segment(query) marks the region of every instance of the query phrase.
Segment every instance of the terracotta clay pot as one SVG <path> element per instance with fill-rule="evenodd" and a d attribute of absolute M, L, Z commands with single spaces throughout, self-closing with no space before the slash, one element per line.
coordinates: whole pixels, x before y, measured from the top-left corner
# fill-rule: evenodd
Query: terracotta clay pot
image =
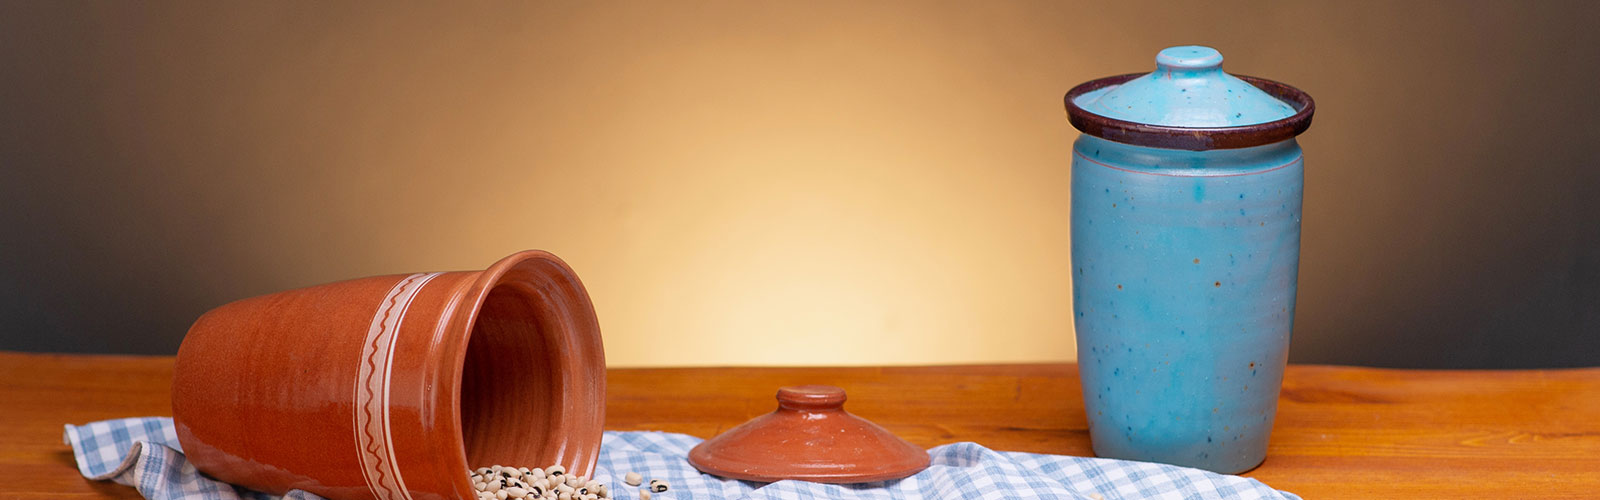
<path fill-rule="evenodd" d="M 296 488 L 337 500 L 474 498 L 467 469 L 495 464 L 534 467 L 559 463 L 575 474 L 591 474 L 598 455 L 604 418 L 605 363 L 597 320 L 583 285 L 565 263 L 547 252 L 527 251 L 506 257 L 483 271 L 391 275 L 339 282 L 245 299 L 210 310 L 193 324 L 178 353 L 172 400 L 178 436 L 188 459 L 201 471 L 223 481 L 275 494 Z"/>

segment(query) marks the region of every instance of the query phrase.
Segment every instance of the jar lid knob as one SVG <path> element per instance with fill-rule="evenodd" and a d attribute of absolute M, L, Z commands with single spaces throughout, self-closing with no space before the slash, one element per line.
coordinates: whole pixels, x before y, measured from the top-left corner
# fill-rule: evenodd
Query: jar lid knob
<path fill-rule="evenodd" d="M 777 399 L 781 407 L 796 410 L 825 410 L 841 408 L 846 400 L 846 393 L 842 388 L 826 385 L 803 385 L 783 387 L 777 392 Z"/>
<path fill-rule="evenodd" d="M 1215 69 L 1219 69 L 1223 61 L 1223 57 L 1220 52 L 1213 48 L 1204 46 L 1176 46 L 1161 50 L 1156 57 L 1156 62 L 1159 69 L 1170 71 L 1197 71 Z"/>

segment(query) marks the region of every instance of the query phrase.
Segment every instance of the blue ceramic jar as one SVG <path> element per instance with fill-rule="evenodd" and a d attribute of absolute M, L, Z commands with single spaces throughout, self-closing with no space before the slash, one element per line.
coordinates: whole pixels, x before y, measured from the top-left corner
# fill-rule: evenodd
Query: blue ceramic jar
<path fill-rule="evenodd" d="M 1212 48 L 1189 46 L 1162 50 L 1154 73 L 1112 77 L 1081 84 L 1066 96 L 1069 119 L 1083 134 L 1075 141 L 1072 160 L 1071 256 L 1078 355 L 1093 448 L 1099 456 L 1177 464 L 1232 474 L 1251 469 L 1263 461 L 1285 365 L 1294 314 L 1304 161 L 1294 137 L 1308 127 L 1314 106 L 1308 95 L 1284 84 L 1223 73 L 1221 55 Z"/>

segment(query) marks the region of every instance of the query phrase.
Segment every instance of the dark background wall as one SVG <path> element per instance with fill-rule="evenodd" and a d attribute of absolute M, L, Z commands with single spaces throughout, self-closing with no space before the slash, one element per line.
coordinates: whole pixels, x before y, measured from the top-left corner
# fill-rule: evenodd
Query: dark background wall
<path fill-rule="evenodd" d="M 1067 157 L 1072 137 L 1058 99 L 1072 85 L 1095 77 L 1150 69 L 1157 49 L 1196 42 L 1221 48 L 1229 70 L 1294 83 L 1318 99 L 1317 121 L 1301 141 L 1308 158 L 1302 266 L 1292 361 L 1415 367 L 1555 367 L 1600 363 L 1600 2 L 1288 2 L 720 3 L 427 5 L 288 2 L 166 2 L 153 4 L 0 1 L 0 350 L 171 353 L 196 315 L 231 299 L 348 277 L 424 270 L 477 268 L 524 246 L 554 249 L 585 276 L 607 330 L 607 350 L 616 364 L 976 362 L 1071 359 L 1067 265 Z"/>

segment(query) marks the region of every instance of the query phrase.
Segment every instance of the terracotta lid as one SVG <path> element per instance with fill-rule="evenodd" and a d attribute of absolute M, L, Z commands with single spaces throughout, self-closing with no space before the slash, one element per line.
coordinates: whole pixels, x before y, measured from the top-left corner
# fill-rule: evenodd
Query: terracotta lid
<path fill-rule="evenodd" d="M 772 413 L 755 418 L 698 445 L 689 454 L 689 462 L 702 472 L 728 478 L 765 482 L 790 479 L 835 484 L 869 482 L 904 478 L 925 469 L 931 461 L 927 452 L 903 440 L 878 425 L 844 411 L 845 391 L 838 387 L 823 385 L 782 387 L 777 394 L 779 408 Z"/>
<path fill-rule="evenodd" d="M 1253 77 L 1232 75 L 1222 71 L 1223 56 L 1213 48 L 1200 46 L 1181 46 L 1164 49 L 1156 56 L 1157 70 L 1151 73 L 1122 75 L 1094 80 L 1073 88 L 1065 98 L 1069 122 L 1084 133 L 1117 142 L 1150 147 L 1191 150 L 1233 149 L 1263 145 L 1290 139 L 1308 128 L 1315 108 L 1313 100 L 1302 91 L 1282 83 Z"/>

